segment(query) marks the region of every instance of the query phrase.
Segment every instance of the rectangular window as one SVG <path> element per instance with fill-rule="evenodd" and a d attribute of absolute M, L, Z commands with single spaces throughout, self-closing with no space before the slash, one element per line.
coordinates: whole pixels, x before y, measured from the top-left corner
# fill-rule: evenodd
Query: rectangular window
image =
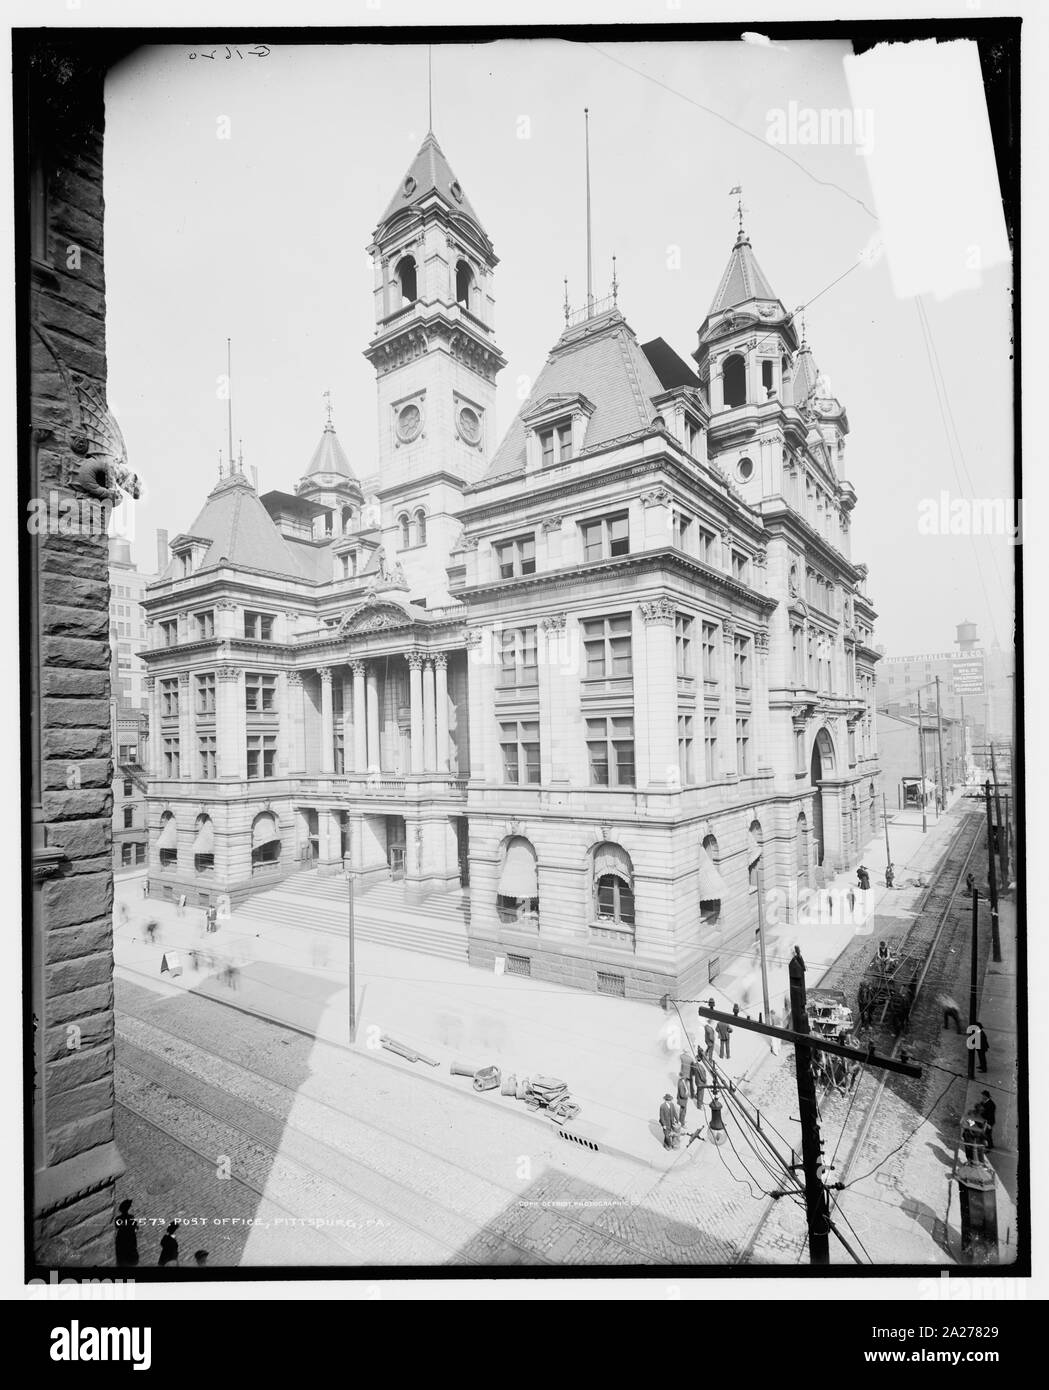
<path fill-rule="evenodd" d="M 698 532 L 698 558 L 709 565 L 717 565 L 717 537 L 712 531 L 701 526 Z"/>
<path fill-rule="evenodd" d="M 711 783 L 717 779 L 717 716 L 704 716 L 704 773 L 706 782 Z"/>
<path fill-rule="evenodd" d="M 736 723 L 737 772 L 741 777 L 750 774 L 750 746 L 749 718 L 737 718 Z"/>
<path fill-rule="evenodd" d="M 160 622 L 159 626 L 161 645 L 165 647 L 169 647 L 178 645 L 178 624 L 177 619 L 164 620 Z"/>
<path fill-rule="evenodd" d="M 123 779 L 123 794 L 125 797 L 133 795 L 133 782 L 129 779 Z"/>
<path fill-rule="evenodd" d="M 352 578 L 356 576 L 356 562 L 357 558 L 355 552 L 348 552 L 341 555 L 342 578 Z"/>
<path fill-rule="evenodd" d="M 505 629 L 499 635 L 500 653 L 500 668 L 499 687 L 503 689 L 538 684 L 537 629 L 533 626 L 523 628 Z"/>
<path fill-rule="evenodd" d="M 254 735 L 247 738 L 247 775 L 249 779 L 271 778 L 275 775 L 276 761 L 276 735 Z"/>
<path fill-rule="evenodd" d="M 718 677 L 717 650 L 716 646 L 717 634 L 717 629 L 715 624 L 704 621 L 702 625 L 702 650 L 703 676 L 705 680 L 716 681 Z"/>
<path fill-rule="evenodd" d="M 138 756 L 136 744 L 119 744 L 119 761 L 123 763 L 136 763 Z"/>
<path fill-rule="evenodd" d="M 216 677 L 212 672 L 196 676 L 196 711 L 198 715 L 213 715 L 216 710 Z"/>
<path fill-rule="evenodd" d="M 679 613 L 675 615 L 675 634 L 676 668 L 678 677 L 692 677 L 694 674 L 692 652 L 692 639 L 694 623 L 690 616 Z"/>
<path fill-rule="evenodd" d="M 734 675 L 736 686 L 740 688 L 750 688 L 750 636 L 736 634 L 733 640 Z"/>
<path fill-rule="evenodd" d="M 535 547 L 534 535 L 527 535 L 497 544 L 495 547 L 500 579 L 506 579 L 534 574 L 536 570 Z"/>
<path fill-rule="evenodd" d="M 616 515 L 580 523 L 580 527 L 583 543 L 584 560 L 588 562 L 630 554 L 629 535 L 629 520 L 626 512 Z"/>
<path fill-rule="evenodd" d="M 585 674 L 588 679 L 629 677 L 632 673 L 631 619 L 628 614 L 583 621 L 584 650 L 586 663 Z"/>
<path fill-rule="evenodd" d="M 673 514 L 672 523 L 673 546 L 685 552 L 690 550 L 691 543 L 692 519 L 682 513 L 675 510 Z"/>
<path fill-rule="evenodd" d="M 515 785 L 538 785 L 540 781 L 540 759 L 539 726 L 537 721 L 500 722 L 500 743 L 503 760 L 504 782 Z"/>
<path fill-rule="evenodd" d="M 274 615 L 259 612 L 244 610 L 244 636 L 248 639 L 264 641 L 272 641 L 274 625 Z"/>
<path fill-rule="evenodd" d="M 176 779 L 180 777 L 180 758 L 179 739 L 174 737 L 163 738 L 162 744 L 164 777 L 171 779 Z"/>
<path fill-rule="evenodd" d="M 214 780 L 217 774 L 216 763 L 216 736 L 201 736 L 198 741 L 199 777 L 204 780 Z"/>
<path fill-rule="evenodd" d="M 161 713 L 162 717 L 179 716 L 179 683 L 177 679 L 161 680 L 160 685 Z"/>
<path fill-rule="evenodd" d="M 542 463 L 544 467 L 557 462 L 564 462 L 572 457 L 572 431 L 570 422 L 562 422 L 539 433 L 542 455 Z"/>
<path fill-rule="evenodd" d="M 215 632 L 215 619 L 214 610 L 207 610 L 194 614 L 197 640 L 206 640 L 212 638 Z"/>
<path fill-rule="evenodd" d="M 121 859 L 123 868 L 129 866 L 133 863 L 133 851 L 134 847 L 130 842 L 124 842 L 121 847 Z"/>
<path fill-rule="evenodd" d="M 635 786 L 633 717 L 612 717 L 587 718 L 586 723 L 587 742 L 592 786 Z"/>
<path fill-rule="evenodd" d="M 792 679 L 794 684 L 801 684 L 803 679 L 803 631 L 800 626 L 792 625 L 791 630 L 792 654 Z"/>
<path fill-rule="evenodd" d="M 734 579 L 743 584 L 749 584 L 749 556 L 733 549 L 732 554 L 732 574 Z"/>
<path fill-rule="evenodd" d="M 682 785 L 691 785 L 694 780 L 693 737 L 693 716 L 688 714 L 678 715 L 678 745 L 679 771 Z"/>
<path fill-rule="evenodd" d="M 276 676 L 250 672 L 245 675 L 245 692 L 246 710 L 250 712 L 270 712 L 276 709 Z"/>
<path fill-rule="evenodd" d="M 794 737 L 795 761 L 795 771 L 801 773 L 805 771 L 804 753 L 805 737 L 803 730 L 794 730 Z"/>
<path fill-rule="evenodd" d="M 134 813 L 132 807 L 128 806 L 123 808 L 123 824 L 124 828 L 131 828 L 133 825 Z"/>

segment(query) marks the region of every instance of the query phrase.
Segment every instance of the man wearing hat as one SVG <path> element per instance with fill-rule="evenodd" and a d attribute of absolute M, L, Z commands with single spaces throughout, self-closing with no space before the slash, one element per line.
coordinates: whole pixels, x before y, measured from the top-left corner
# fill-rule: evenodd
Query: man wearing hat
<path fill-rule="evenodd" d="M 139 1262 L 137 1235 L 138 1222 L 131 1211 L 132 1199 L 125 1199 L 119 1205 L 119 1214 L 116 1219 L 115 1252 L 117 1266 L 137 1266 Z"/>
<path fill-rule="evenodd" d="M 672 1139 L 677 1117 L 673 1099 L 671 1093 L 665 1093 L 659 1113 L 659 1122 L 664 1134 L 664 1148 L 669 1149 L 673 1148 Z"/>

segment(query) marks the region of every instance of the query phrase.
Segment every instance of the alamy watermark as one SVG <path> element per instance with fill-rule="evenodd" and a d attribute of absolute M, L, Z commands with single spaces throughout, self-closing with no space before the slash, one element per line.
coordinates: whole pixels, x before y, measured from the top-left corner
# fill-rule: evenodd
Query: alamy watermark
<path fill-rule="evenodd" d="M 918 504 L 917 530 L 920 535 L 961 536 L 996 536 L 1005 538 L 1010 544 L 1023 544 L 1024 502 L 1022 498 L 973 498 L 953 496 L 944 488 L 937 497 L 921 499 Z"/>
<path fill-rule="evenodd" d="M 874 139 L 874 111 L 857 108 L 814 108 L 802 106 L 792 99 L 786 109 L 772 108 L 766 112 L 766 140 L 775 145 L 817 145 L 854 146 L 857 154 L 867 156 L 872 152 Z"/>

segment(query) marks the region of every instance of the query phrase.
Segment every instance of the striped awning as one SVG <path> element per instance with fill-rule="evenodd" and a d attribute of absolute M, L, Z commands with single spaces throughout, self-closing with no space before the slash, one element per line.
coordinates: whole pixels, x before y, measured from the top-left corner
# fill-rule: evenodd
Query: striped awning
<path fill-rule="evenodd" d="M 271 814 L 265 814 L 258 817 L 253 826 L 252 833 L 252 848 L 256 849 L 280 838 L 279 830 L 275 819 Z"/>
<path fill-rule="evenodd" d="M 177 825 L 174 816 L 170 816 L 166 821 L 162 823 L 160 834 L 157 843 L 157 849 L 162 850 L 178 849 L 178 834 Z"/>
<path fill-rule="evenodd" d="M 755 837 L 752 832 L 748 832 L 748 855 L 747 860 L 748 866 L 755 864 L 762 854 L 762 846 Z"/>
<path fill-rule="evenodd" d="M 522 838 L 514 838 L 508 845 L 499 881 L 498 894 L 516 900 L 528 900 L 538 898 L 537 866 L 535 853 L 530 843 Z"/>
<path fill-rule="evenodd" d="M 213 823 L 210 818 L 203 818 L 198 824 L 197 832 L 193 846 L 193 855 L 212 855 L 214 851 L 214 830 Z"/>
<path fill-rule="evenodd" d="M 605 843 L 594 852 L 594 876 L 596 881 L 605 876 L 614 876 L 631 888 L 633 882 L 632 867 L 629 857 L 623 849 L 616 845 Z"/>
<path fill-rule="evenodd" d="M 705 850 L 700 847 L 699 852 L 699 898 L 701 902 L 718 901 L 726 900 L 728 896 L 728 890 L 715 864 Z"/>

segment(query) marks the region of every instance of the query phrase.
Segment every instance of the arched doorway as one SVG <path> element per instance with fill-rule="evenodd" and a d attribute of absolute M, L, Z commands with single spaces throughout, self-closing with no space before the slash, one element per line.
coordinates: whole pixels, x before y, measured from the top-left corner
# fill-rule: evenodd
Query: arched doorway
<path fill-rule="evenodd" d="M 817 867 L 823 867 L 825 854 L 825 833 L 822 782 L 834 773 L 835 767 L 835 757 L 833 743 L 826 729 L 822 728 L 817 733 L 811 756 L 810 777 L 813 789 L 813 825 L 812 829 L 814 862 Z"/>

